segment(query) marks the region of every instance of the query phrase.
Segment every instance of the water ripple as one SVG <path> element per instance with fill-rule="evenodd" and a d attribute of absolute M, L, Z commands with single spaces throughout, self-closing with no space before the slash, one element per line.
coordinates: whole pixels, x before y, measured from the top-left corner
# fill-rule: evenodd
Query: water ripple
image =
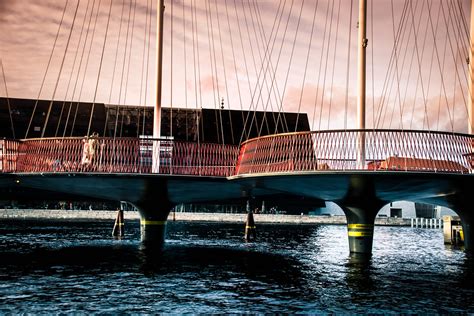
<path fill-rule="evenodd" d="M 348 256 L 347 231 L 345 226 L 258 225 L 258 241 L 254 243 L 243 242 L 243 225 L 191 223 L 169 223 L 167 244 L 162 252 L 145 252 L 140 249 L 138 223 L 126 223 L 126 239 L 119 241 L 109 238 L 111 227 L 110 222 L 77 223 L 65 222 L 1 222 L 0 227 L 0 313 L 275 313 L 449 313 L 474 311 L 474 259 L 460 250 L 444 245 L 441 231 L 437 230 L 385 227 L 375 227 L 374 253 L 370 261 Z"/>

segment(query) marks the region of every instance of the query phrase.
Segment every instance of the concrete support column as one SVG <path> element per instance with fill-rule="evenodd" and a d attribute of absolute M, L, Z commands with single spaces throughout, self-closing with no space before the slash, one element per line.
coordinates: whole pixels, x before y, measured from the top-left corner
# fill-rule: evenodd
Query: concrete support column
<path fill-rule="evenodd" d="M 342 205 L 341 207 L 346 215 L 349 246 L 350 252 L 351 254 L 355 253 L 360 254 L 370 255 L 372 251 L 375 218 L 378 210 L 361 206 L 346 206 Z"/>
<path fill-rule="evenodd" d="M 474 184 L 474 178 L 468 176 L 464 176 L 452 184 L 454 193 L 447 197 L 446 201 L 448 202 L 447 206 L 457 213 L 461 220 L 464 239 L 464 249 L 470 252 L 474 252 L 474 222 L 473 205 L 471 200 L 472 192 L 472 188 Z"/>
<path fill-rule="evenodd" d="M 166 178 L 158 178 L 154 179 L 150 179 L 150 181 L 146 183 L 148 189 L 143 196 L 142 199 L 134 203 L 138 210 L 140 215 L 141 239 L 143 248 L 152 250 L 160 249 L 164 246 L 166 230 L 167 219 L 171 211 L 175 205 L 169 201 L 167 190 L 168 192 Z"/>
<path fill-rule="evenodd" d="M 464 237 L 464 248 L 465 250 L 470 252 L 474 252 L 474 235 L 473 237 L 474 231 L 473 232 L 474 226 L 474 224 L 472 220 L 472 216 L 469 214 L 467 209 L 463 210 L 459 209 L 453 209 L 457 212 L 461 219 L 461 223 Z"/>
<path fill-rule="evenodd" d="M 372 179 L 363 175 L 353 175 L 350 180 L 348 189 L 345 198 L 337 203 L 345 213 L 347 220 L 348 236 L 350 253 L 370 256 L 372 252 L 373 237 L 375 217 L 380 209 L 385 203 L 377 198 L 374 184 Z"/>
<path fill-rule="evenodd" d="M 161 259 L 165 243 L 167 221 L 166 219 L 170 211 L 170 208 L 162 208 L 158 200 L 155 208 L 149 207 L 140 207 L 139 210 L 140 215 L 141 243 L 139 247 L 142 261 L 146 270 L 148 265 L 152 265 Z"/>
<path fill-rule="evenodd" d="M 467 221 L 462 220 L 461 225 L 462 223 L 464 238 L 464 246 L 466 251 L 471 251 L 471 253 L 474 249 L 474 244 L 473 229 L 473 225 L 471 221 L 467 222 Z"/>
<path fill-rule="evenodd" d="M 147 216 L 140 212 L 141 217 L 140 221 L 141 235 L 141 240 L 142 244 L 145 248 L 158 249 L 163 248 L 165 240 L 166 231 L 166 227 L 167 221 L 160 218 L 161 217 Z"/>

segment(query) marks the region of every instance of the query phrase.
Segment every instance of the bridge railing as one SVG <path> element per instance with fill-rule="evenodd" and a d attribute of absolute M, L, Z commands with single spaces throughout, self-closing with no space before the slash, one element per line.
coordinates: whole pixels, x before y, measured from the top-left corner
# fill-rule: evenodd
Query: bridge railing
<path fill-rule="evenodd" d="M 11 172 L 16 170 L 16 164 L 18 155 L 17 154 L 18 152 L 19 142 L 14 140 L 2 139 L 0 142 L 0 172 Z"/>
<path fill-rule="evenodd" d="M 218 176 L 226 176 L 247 174 L 302 171 L 353 170 L 438 172 L 453 173 L 472 173 L 474 166 L 474 137 L 470 135 L 440 132 L 387 130 L 339 130 L 335 131 L 303 132 L 272 135 L 249 140 L 243 143 L 239 150 L 238 146 L 220 144 L 192 143 L 162 139 L 112 138 L 91 137 L 75 138 L 51 138 L 16 140 L 0 140 L 0 172 L 87 172 L 110 173 L 149 173 Z M 359 141 L 365 137 L 365 164 L 357 163 L 357 152 L 360 147 Z M 155 167 L 153 160 L 160 162 Z"/>
<path fill-rule="evenodd" d="M 474 137 L 466 134 L 424 131 L 378 130 L 336 130 L 334 131 L 300 132 L 265 136 L 249 140 L 242 144 L 236 169 L 236 175 L 247 174 L 304 171 L 353 170 L 437 172 L 458 173 L 473 173 L 473 155 Z M 362 147 L 359 142 L 365 138 L 365 163 L 361 164 L 357 161 L 358 150 Z"/>
<path fill-rule="evenodd" d="M 198 143 L 193 143 L 160 139 L 114 138 L 88 137 L 81 138 L 54 138 L 28 139 L 17 141 L 4 141 L 4 148 L 12 148 L 7 150 L 7 156 L 3 155 L 3 167 L 2 172 L 76 172 L 121 173 L 149 173 L 218 176 L 223 177 L 233 175 L 238 154 L 238 146 L 229 145 Z M 152 168 L 154 159 L 159 161 L 158 168 Z"/>

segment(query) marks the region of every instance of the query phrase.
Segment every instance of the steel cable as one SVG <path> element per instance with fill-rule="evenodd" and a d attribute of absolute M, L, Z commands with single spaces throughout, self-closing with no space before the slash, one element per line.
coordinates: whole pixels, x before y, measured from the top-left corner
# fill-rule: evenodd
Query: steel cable
<path fill-rule="evenodd" d="M 47 74 L 48 73 L 51 62 L 60 32 L 64 19 L 69 0 L 66 0 L 59 26 L 58 27 L 58 31 L 57 31 L 51 52 L 41 84 L 37 99 L 36 99 L 32 113 L 29 121 L 25 135 L 25 138 L 28 138 L 28 135 L 37 107 L 40 96 L 43 89 Z"/>

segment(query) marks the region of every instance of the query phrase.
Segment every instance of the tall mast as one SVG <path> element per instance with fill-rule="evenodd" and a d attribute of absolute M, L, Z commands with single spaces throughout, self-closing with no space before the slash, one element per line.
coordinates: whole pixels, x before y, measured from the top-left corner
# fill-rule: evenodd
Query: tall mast
<path fill-rule="evenodd" d="M 162 68 L 163 34 L 163 27 L 164 5 L 164 0 L 157 0 L 157 11 L 156 34 L 157 38 L 156 43 L 156 103 L 154 109 L 153 134 L 153 138 L 159 138 L 161 135 L 161 108 L 162 86 Z"/>
<path fill-rule="evenodd" d="M 471 6 L 470 29 L 470 43 L 469 66 L 469 72 L 470 76 L 469 85 L 469 104 L 468 109 L 469 119 L 468 124 L 469 134 L 474 134 L 474 90 L 473 92 L 474 84 L 474 0 L 471 0 Z"/>
<path fill-rule="evenodd" d="M 156 139 L 161 137 L 161 108 L 162 86 L 162 61 L 163 39 L 163 27 L 164 5 L 164 0 L 157 0 L 157 11 L 156 34 L 157 37 L 156 42 L 156 101 L 154 109 L 153 132 L 153 138 Z M 152 162 L 152 173 L 159 173 L 160 163 L 160 141 L 153 141 Z"/>
<path fill-rule="evenodd" d="M 366 113 L 365 115 L 366 91 L 366 49 L 368 41 L 366 37 L 366 22 L 367 4 L 367 0 L 359 0 L 359 11 L 358 34 L 358 94 L 357 107 L 358 129 L 365 129 L 365 121 Z M 365 133 L 361 132 L 358 137 L 357 160 L 357 168 L 362 169 L 365 167 Z"/>

